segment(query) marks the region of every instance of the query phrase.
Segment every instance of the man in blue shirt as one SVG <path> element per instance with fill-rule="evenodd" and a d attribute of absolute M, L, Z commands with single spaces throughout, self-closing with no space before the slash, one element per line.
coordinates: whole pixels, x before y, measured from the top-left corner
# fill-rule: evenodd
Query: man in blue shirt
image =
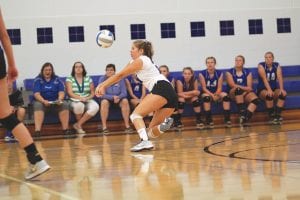
<path fill-rule="evenodd" d="M 123 78 L 120 82 L 114 84 L 106 89 L 106 93 L 99 99 L 101 100 L 100 105 L 100 112 L 102 124 L 102 130 L 103 134 L 107 134 L 109 132 L 107 128 L 107 120 L 109 112 L 109 108 L 111 105 L 114 106 L 118 105 L 121 109 L 122 114 L 125 125 L 125 132 L 129 133 L 133 131 L 130 126 L 129 123 L 129 118 L 130 110 L 129 103 L 127 97 L 127 91 L 125 81 Z M 103 82 L 108 78 L 114 75 L 116 70 L 114 64 L 108 64 L 106 67 L 106 72 L 104 76 L 100 77 L 99 82 L 99 84 Z"/>

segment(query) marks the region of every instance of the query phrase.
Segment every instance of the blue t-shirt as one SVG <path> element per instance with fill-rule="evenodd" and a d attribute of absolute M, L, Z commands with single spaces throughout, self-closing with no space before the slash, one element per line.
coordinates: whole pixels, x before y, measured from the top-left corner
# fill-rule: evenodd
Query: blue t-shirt
<path fill-rule="evenodd" d="M 236 70 L 237 69 L 233 68 L 228 71 L 232 76 L 234 83 L 241 86 L 247 86 L 247 79 L 248 75 L 250 75 L 251 71 L 250 73 L 249 69 L 245 69 L 245 67 L 242 71 L 242 75 L 240 76 L 237 75 Z M 228 91 L 230 90 L 230 86 L 228 84 L 227 87 Z"/>
<path fill-rule="evenodd" d="M 133 93 L 136 97 L 141 98 L 143 89 L 143 85 L 141 81 L 137 79 L 137 83 L 134 79 L 133 80 L 131 76 L 130 76 L 127 78 L 130 83 Z M 128 97 L 131 98 L 133 98 L 129 96 L 131 95 L 128 94 Z"/>
<path fill-rule="evenodd" d="M 127 91 L 125 81 L 125 79 L 123 79 L 118 82 L 106 88 L 106 93 L 100 98 L 103 99 L 113 100 L 113 96 L 117 96 L 121 99 L 128 97 L 127 96 Z M 99 78 L 99 84 L 103 82 L 108 78 L 104 75 Z"/>
<path fill-rule="evenodd" d="M 183 86 L 183 92 L 191 91 L 195 89 L 194 87 L 194 83 L 196 79 L 195 78 L 194 76 L 192 77 L 190 82 L 187 83 L 187 81 L 186 83 L 183 76 L 179 76 L 177 80 L 181 82 Z"/>
<path fill-rule="evenodd" d="M 35 78 L 33 85 L 33 93 L 35 93 L 39 92 L 44 99 L 50 101 L 54 101 L 58 99 L 58 95 L 60 91 L 64 92 L 65 90 L 64 84 L 63 83 L 59 78 L 58 76 L 54 76 L 50 81 L 46 81 L 42 76 L 39 76 Z"/>
<path fill-rule="evenodd" d="M 211 93 L 215 93 L 217 90 L 219 78 L 221 77 L 222 73 L 221 71 L 217 70 L 216 69 L 212 77 L 210 75 L 207 69 L 205 70 L 203 70 L 200 72 L 204 78 L 205 79 L 206 87 Z"/>
<path fill-rule="evenodd" d="M 262 65 L 265 71 L 266 77 L 272 90 L 275 90 L 277 87 L 277 69 L 279 65 L 279 63 L 275 62 L 272 63 L 272 68 L 268 68 L 265 62 L 262 62 L 258 64 L 261 65 Z M 265 86 L 263 80 L 259 75 L 258 80 L 257 90 L 262 90 L 267 88 Z"/>

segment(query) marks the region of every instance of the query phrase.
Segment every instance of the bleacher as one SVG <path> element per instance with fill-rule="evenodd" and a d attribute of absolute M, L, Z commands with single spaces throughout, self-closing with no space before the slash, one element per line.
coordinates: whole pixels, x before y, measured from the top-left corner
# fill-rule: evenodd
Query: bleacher
<path fill-rule="evenodd" d="M 284 80 L 284 86 L 288 94 L 285 105 L 285 109 L 300 109 L 300 66 L 294 65 L 296 66 L 286 66 L 282 67 L 283 74 Z M 32 92 L 33 88 L 33 82 L 34 78 L 24 79 L 24 87 L 26 92 L 31 93 L 29 96 L 29 104 L 28 108 L 32 110 L 31 102 L 32 104 L 33 96 Z M 115 108 L 110 110 L 110 112 L 108 120 L 122 120 L 120 109 Z M 51 115 L 45 115 L 45 119 L 44 123 L 46 124 L 59 123 L 59 118 L 55 115 L 49 114 Z M 252 73 L 254 81 L 253 89 L 255 89 L 257 84 L 257 79 L 258 75 L 257 68 L 249 68 Z M 212 110 L 213 114 L 222 114 L 222 108 L 221 104 L 216 104 L 212 106 Z M 191 105 L 186 105 L 183 116 L 193 116 L 193 110 Z M 91 77 L 95 85 L 96 86 L 101 75 L 92 75 Z M 171 75 L 176 78 L 176 77 L 181 76 L 182 72 L 180 70 L 175 72 L 171 72 Z M 100 125 L 100 115 L 99 113 L 90 120 L 92 121 L 98 121 Z M 261 103 L 257 110 L 259 112 L 265 109 L 264 103 Z M 232 111 L 236 113 L 237 109 L 235 103 L 232 103 Z M 75 117 L 71 113 L 70 123 L 75 122 Z M 200 71 L 196 70 L 195 74 L 197 77 Z M 66 78 L 62 76 L 61 80 L 64 82 Z M 221 71 L 225 72 L 229 69 L 223 69 Z M 224 88 L 226 88 L 226 83 L 224 83 Z"/>

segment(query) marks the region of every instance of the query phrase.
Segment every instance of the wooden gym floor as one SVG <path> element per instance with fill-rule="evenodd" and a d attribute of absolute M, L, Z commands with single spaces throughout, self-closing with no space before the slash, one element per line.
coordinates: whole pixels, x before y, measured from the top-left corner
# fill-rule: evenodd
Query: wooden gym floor
<path fill-rule="evenodd" d="M 130 135 L 118 134 L 107 136 L 100 136 L 96 134 L 90 134 L 86 137 L 79 137 L 75 139 L 66 139 L 58 138 L 36 141 L 37 146 L 52 167 L 52 170 L 33 181 L 25 182 L 23 176 L 27 166 L 24 152 L 15 144 L 0 143 L 0 199 L 34 199 L 51 200 L 74 199 L 149 199 L 153 200 L 168 199 L 228 199 L 232 200 L 249 199 L 267 200 L 272 199 L 300 199 L 300 126 L 299 121 L 285 123 L 280 126 L 273 126 L 266 124 L 256 124 L 249 127 L 217 128 L 210 130 L 198 130 L 191 127 L 178 131 L 170 131 L 154 141 L 156 150 L 139 153 L 131 153 L 128 149 L 138 141 L 138 137 L 135 133 Z"/>

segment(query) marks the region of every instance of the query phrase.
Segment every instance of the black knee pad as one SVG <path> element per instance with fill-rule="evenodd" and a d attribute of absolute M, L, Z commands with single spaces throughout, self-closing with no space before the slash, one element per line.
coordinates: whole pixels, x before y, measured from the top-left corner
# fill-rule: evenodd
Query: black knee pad
<path fill-rule="evenodd" d="M 257 106 L 260 102 L 259 98 L 257 98 L 253 100 L 250 102 L 254 104 Z"/>
<path fill-rule="evenodd" d="M 234 96 L 242 95 L 244 91 L 240 88 L 238 87 L 237 87 L 234 93 L 236 95 Z"/>
<path fill-rule="evenodd" d="M 185 103 L 183 102 L 178 102 L 178 109 L 184 109 L 184 107 Z"/>
<path fill-rule="evenodd" d="M 281 94 L 277 97 L 281 100 L 285 100 L 286 98 L 287 97 Z"/>
<path fill-rule="evenodd" d="M 230 102 L 230 97 L 227 95 L 223 97 L 223 101 L 226 102 Z"/>
<path fill-rule="evenodd" d="M 200 102 L 198 98 L 197 100 L 193 101 L 192 104 L 193 107 L 197 107 L 200 106 Z"/>
<path fill-rule="evenodd" d="M 267 102 L 268 101 L 273 101 L 273 97 L 268 95 L 266 97 Z"/>
<path fill-rule="evenodd" d="M 0 119 L 0 123 L 6 128 L 10 131 L 12 131 L 20 122 L 17 118 L 15 114 L 12 114 L 10 115 L 5 118 Z"/>
<path fill-rule="evenodd" d="M 210 101 L 211 103 L 211 99 L 212 100 L 210 96 L 204 96 L 203 98 L 203 102 L 209 103 Z"/>

